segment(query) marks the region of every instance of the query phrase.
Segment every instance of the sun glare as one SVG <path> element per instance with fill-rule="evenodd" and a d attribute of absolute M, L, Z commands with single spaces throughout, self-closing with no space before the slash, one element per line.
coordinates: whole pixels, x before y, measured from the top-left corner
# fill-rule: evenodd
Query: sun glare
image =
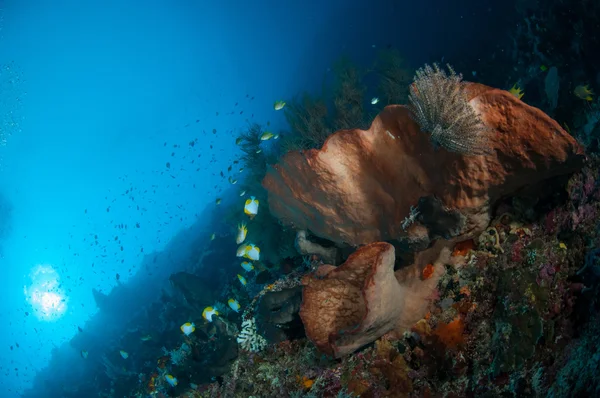
<path fill-rule="evenodd" d="M 67 307 L 67 299 L 59 281 L 60 277 L 58 273 L 52 266 L 44 264 L 35 266 L 30 274 L 31 285 L 25 286 L 24 291 L 27 301 L 32 307 L 35 314 L 40 320 L 51 321 L 59 319 L 66 311 Z"/>

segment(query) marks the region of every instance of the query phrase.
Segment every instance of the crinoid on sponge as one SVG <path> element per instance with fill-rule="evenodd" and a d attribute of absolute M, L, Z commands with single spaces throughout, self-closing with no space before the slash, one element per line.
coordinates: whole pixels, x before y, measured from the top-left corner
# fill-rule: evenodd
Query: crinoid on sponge
<path fill-rule="evenodd" d="M 489 136 L 492 130 L 485 125 L 469 101 L 461 75 L 455 73 L 453 69 L 448 64 L 449 74 L 435 64 L 432 66 L 426 65 L 417 71 L 413 83 L 410 87 L 410 108 L 417 122 L 423 131 L 431 134 L 431 139 L 434 146 L 465 155 L 481 155 L 489 151 Z"/>
<path fill-rule="evenodd" d="M 310 230 L 313 235 L 341 244 L 359 245 L 373 242 L 400 239 L 426 241 L 439 238 L 458 237 L 462 240 L 469 239 L 487 228 L 491 209 L 499 199 L 508 196 L 525 187 L 537 186 L 556 176 L 572 173 L 582 166 L 584 158 L 582 147 L 555 121 L 541 111 L 524 103 L 508 92 L 478 84 L 461 82 L 461 92 L 489 131 L 486 137 L 486 155 L 468 156 L 434 146 L 429 135 L 422 131 L 408 107 L 394 105 L 386 107 L 373 121 L 368 130 L 342 130 L 330 135 L 321 149 L 289 152 L 268 170 L 262 185 L 267 189 L 269 209 L 284 224 L 303 230 Z M 427 204 L 427 198 L 436 198 L 435 205 L 428 208 L 437 212 L 434 216 L 421 208 L 420 203 Z M 404 221 L 411 213 L 417 215 L 409 227 Z M 460 219 L 458 223 L 441 223 L 446 219 Z M 413 235 L 419 231 L 419 240 Z M 428 217 L 431 222 L 423 222 Z"/>

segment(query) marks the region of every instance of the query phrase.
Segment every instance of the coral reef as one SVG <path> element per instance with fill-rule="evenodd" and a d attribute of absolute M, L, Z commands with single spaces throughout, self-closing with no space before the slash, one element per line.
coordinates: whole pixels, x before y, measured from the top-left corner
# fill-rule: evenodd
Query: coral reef
<path fill-rule="evenodd" d="M 256 323 L 254 318 L 250 318 L 243 321 L 241 327 L 241 331 L 237 337 L 237 341 L 240 345 L 242 349 L 251 352 L 258 352 L 263 350 L 267 346 L 267 342 L 257 331 Z"/>
<path fill-rule="evenodd" d="M 307 336 L 315 340 L 316 348 L 302 340 L 285 341 L 268 347 L 256 354 L 242 354 L 236 362 L 235 371 L 226 376 L 222 385 L 211 385 L 211 396 L 240 397 L 252 394 L 256 396 L 304 396 L 335 397 L 339 394 L 364 397 L 383 396 L 406 397 L 437 396 L 567 396 L 574 392 L 580 396 L 591 396 L 597 392 L 597 318 L 589 313 L 590 307 L 598 306 L 598 278 L 592 278 L 599 268 L 595 249 L 600 242 L 597 231 L 598 218 L 594 216 L 580 222 L 578 214 L 586 205 L 598 210 L 596 168 L 585 168 L 583 172 L 575 175 L 548 200 L 526 207 L 527 195 L 501 201 L 497 214 L 477 241 L 471 240 L 455 244 L 450 257 L 432 267 L 445 269 L 436 281 L 428 312 L 405 333 L 399 335 L 390 330 L 359 351 L 336 360 L 324 358 L 315 348 L 334 349 L 339 337 L 354 338 L 346 335 L 319 338 L 311 337 L 311 319 L 307 324 Z M 327 285 L 337 272 L 352 275 L 336 284 L 350 283 L 365 270 L 347 269 L 344 264 L 338 267 L 325 266 L 314 274 L 304 278 L 311 284 Z M 313 304 L 327 327 L 329 323 L 328 309 L 336 299 L 334 293 L 323 297 L 321 306 Z M 392 251 L 387 243 L 377 243 L 358 250 L 356 257 L 369 247 Z M 354 334 L 357 319 L 348 322 L 347 334 Z M 581 323 L 588 324 L 587 330 L 579 336 L 574 332 Z M 389 277 L 393 262 L 388 257 Z M 358 289 L 356 283 L 344 290 Z M 424 271 L 421 280 L 430 280 Z M 335 311 L 345 315 L 353 312 Z M 583 283 L 582 274 L 588 275 Z"/>
<path fill-rule="evenodd" d="M 459 233 L 463 235 L 478 233 L 488 227 L 490 208 L 499 198 L 521 189 L 576 170 L 581 167 L 583 161 L 582 148 L 556 122 L 537 109 L 527 105 L 507 92 L 476 84 L 468 84 L 470 102 L 491 132 L 489 155 L 464 157 L 433 146 L 427 135 L 422 132 L 405 106 L 387 106 L 375 119 L 368 130 L 352 130 L 340 131 L 329 137 L 322 149 L 288 153 L 268 171 L 263 183 L 269 194 L 269 210 L 284 223 L 299 229 L 309 229 L 313 234 L 340 244 L 355 245 L 410 236 L 415 232 L 402 230 L 402 221 L 422 197 L 440 198 L 442 208 L 460 211 L 466 220 Z M 428 235 L 430 229 L 418 233 Z"/>

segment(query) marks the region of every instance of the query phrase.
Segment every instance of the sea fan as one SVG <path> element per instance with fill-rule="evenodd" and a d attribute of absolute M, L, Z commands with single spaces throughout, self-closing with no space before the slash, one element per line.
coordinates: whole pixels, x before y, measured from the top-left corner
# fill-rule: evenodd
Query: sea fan
<path fill-rule="evenodd" d="M 464 155 L 481 155 L 488 152 L 489 129 L 485 126 L 480 118 L 467 99 L 462 81 L 462 75 L 457 75 L 453 69 L 448 64 L 449 74 L 433 63 L 433 67 L 427 65 L 416 71 L 416 75 L 410 89 L 409 99 L 410 107 L 415 119 L 422 130 L 431 134 L 431 139 L 434 145 Z"/>

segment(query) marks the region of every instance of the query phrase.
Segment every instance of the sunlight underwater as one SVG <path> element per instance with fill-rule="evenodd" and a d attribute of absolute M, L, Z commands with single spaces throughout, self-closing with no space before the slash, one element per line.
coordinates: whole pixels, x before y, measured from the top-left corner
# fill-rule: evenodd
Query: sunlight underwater
<path fill-rule="evenodd" d="M 34 315 L 39 319 L 45 321 L 55 321 L 61 318 L 67 310 L 68 304 L 68 299 L 62 287 L 59 274 L 51 265 L 45 264 L 41 264 L 34 267 L 29 275 L 30 283 L 28 286 L 24 286 L 24 293 L 27 301 L 30 305 Z"/>

